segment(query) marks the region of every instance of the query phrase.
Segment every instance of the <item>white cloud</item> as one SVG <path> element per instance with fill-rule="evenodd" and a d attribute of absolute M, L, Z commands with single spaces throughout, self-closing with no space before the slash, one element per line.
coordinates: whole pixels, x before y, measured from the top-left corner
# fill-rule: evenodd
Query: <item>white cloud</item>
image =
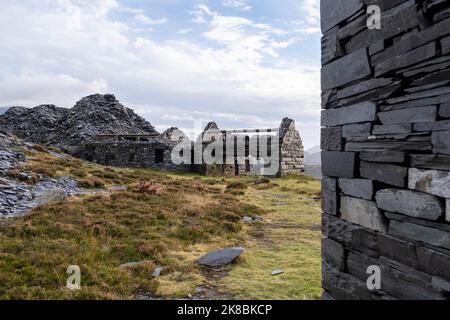
<path fill-rule="evenodd" d="M 168 22 L 168 18 L 153 19 L 144 14 L 140 13 L 134 16 L 134 20 L 135 19 L 140 22 L 147 25 L 157 25 L 164 24 Z"/>
<path fill-rule="evenodd" d="M 251 5 L 249 0 L 223 0 L 222 3 L 223 6 L 237 9 L 243 11 L 248 11 L 252 9 Z"/>
<path fill-rule="evenodd" d="M 191 33 L 193 30 L 193 28 L 181 28 L 183 29 L 179 29 L 177 32 L 177 34 L 179 34 L 183 35 Z"/>
<path fill-rule="evenodd" d="M 203 36 L 216 45 L 207 46 L 190 40 L 157 42 L 149 36 L 136 33 L 131 21 L 112 19 L 113 13 L 125 10 L 112 0 L 60 0 L 24 1 L 3 0 L 0 16 L 0 105 L 17 105 L 33 106 L 44 103 L 54 103 L 63 106 L 70 106 L 83 96 L 97 92 L 112 92 L 124 103 L 134 106 L 156 126 L 175 125 L 185 129 L 191 127 L 189 117 L 215 119 L 223 127 L 235 127 L 276 126 L 284 115 L 296 119 L 304 137 L 313 144 L 317 144 L 319 128 L 320 100 L 320 82 L 319 67 L 299 61 L 284 64 L 281 59 L 277 65 L 265 63 L 267 57 L 277 56 L 280 49 L 287 47 L 294 41 L 281 30 L 243 18 L 223 16 L 205 6 L 195 7 L 194 19 L 198 22 L 202 19 Z M 134 10 L 133 15 L 145 13 Z"/>
<path fill-rule="evenodd" d="M 306 14 L 307 15 L 306 19 L 308 23 L 318 26 L 320 23 L 320 0 L 302 0 L 301 4 L 302 8 Z"/>

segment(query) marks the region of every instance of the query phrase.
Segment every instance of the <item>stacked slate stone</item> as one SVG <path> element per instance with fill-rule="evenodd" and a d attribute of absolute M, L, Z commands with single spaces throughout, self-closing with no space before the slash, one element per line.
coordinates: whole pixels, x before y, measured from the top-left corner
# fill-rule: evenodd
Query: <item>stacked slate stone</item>
<path fill-rule="evenodd" d="M 322 110 L 323 230 L 323 278 L 324 298 L 343 299 L 446 299 L 450 297 L 450 11 L 450 0 L 322 0 Z M 378 5 L 382 11 L 381 30 L 371 30 L 367 27 L 368 5 Z M 368 266 L 378 266 L 381 271 L 381 289 L 368 290 Z"/>

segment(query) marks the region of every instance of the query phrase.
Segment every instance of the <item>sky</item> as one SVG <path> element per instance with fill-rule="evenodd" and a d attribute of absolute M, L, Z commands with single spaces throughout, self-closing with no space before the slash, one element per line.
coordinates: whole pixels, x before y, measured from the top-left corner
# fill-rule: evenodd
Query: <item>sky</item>
<path fill-rule="evenodd" d="M 161 131 L 175 125 L 191 136 L 195 124 L 216 121 L 221 129 L 264 128 L 277 128 L 284 117 L 294 118 L 307 149 L 320 143 L 320 51 L 319 0 L 19 0 L 2 0 L 0 17 L 0 105 L 33 107 L 42 104 L 55 104 L 62 107 L 71 107 L 84 96 L 96 93 L 112 93 L 126 106 L 132 108 Z"/>

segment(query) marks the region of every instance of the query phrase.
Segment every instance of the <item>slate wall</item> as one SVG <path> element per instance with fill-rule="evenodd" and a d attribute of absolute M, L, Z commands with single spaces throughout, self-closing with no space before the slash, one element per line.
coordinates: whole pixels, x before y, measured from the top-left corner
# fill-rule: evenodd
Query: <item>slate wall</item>
<path fill-rule="evenodd" d="M 321 0 L 322 29 L 322 108 L 323 232 L 323 278 L 324 298 L 337 299 L 446 299 L 450 297 L 450 50 L 450 1 L 446 0 Z M 382 8 L 381 30 L 369 30 L 367 26 L 367 6 L 375 4 Z M 368 277 L 367 266 L 379 266 L 381 270 L 381 289 L 370 291 L 366 284 Z"/>

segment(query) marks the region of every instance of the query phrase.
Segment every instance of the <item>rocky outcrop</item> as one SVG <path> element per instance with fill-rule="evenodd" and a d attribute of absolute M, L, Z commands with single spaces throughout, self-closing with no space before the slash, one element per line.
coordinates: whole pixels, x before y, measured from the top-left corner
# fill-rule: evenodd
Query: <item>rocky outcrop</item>
<path fill-rule="evenodd" d="M 71 109 L 60 108 L 53 105 L 43 105 L 31 109 L 20 107 L 13 107 L 0 117 L 0 130 L 13 134 L 29 142 L 52 145 L 70 153 L 74 152 L 81 143 L 98 134 L 148 134 L 158 136 L 159 134 L 150 123 L 124 106 L 112 94 L 95 94 L 82 99 Z"/>

